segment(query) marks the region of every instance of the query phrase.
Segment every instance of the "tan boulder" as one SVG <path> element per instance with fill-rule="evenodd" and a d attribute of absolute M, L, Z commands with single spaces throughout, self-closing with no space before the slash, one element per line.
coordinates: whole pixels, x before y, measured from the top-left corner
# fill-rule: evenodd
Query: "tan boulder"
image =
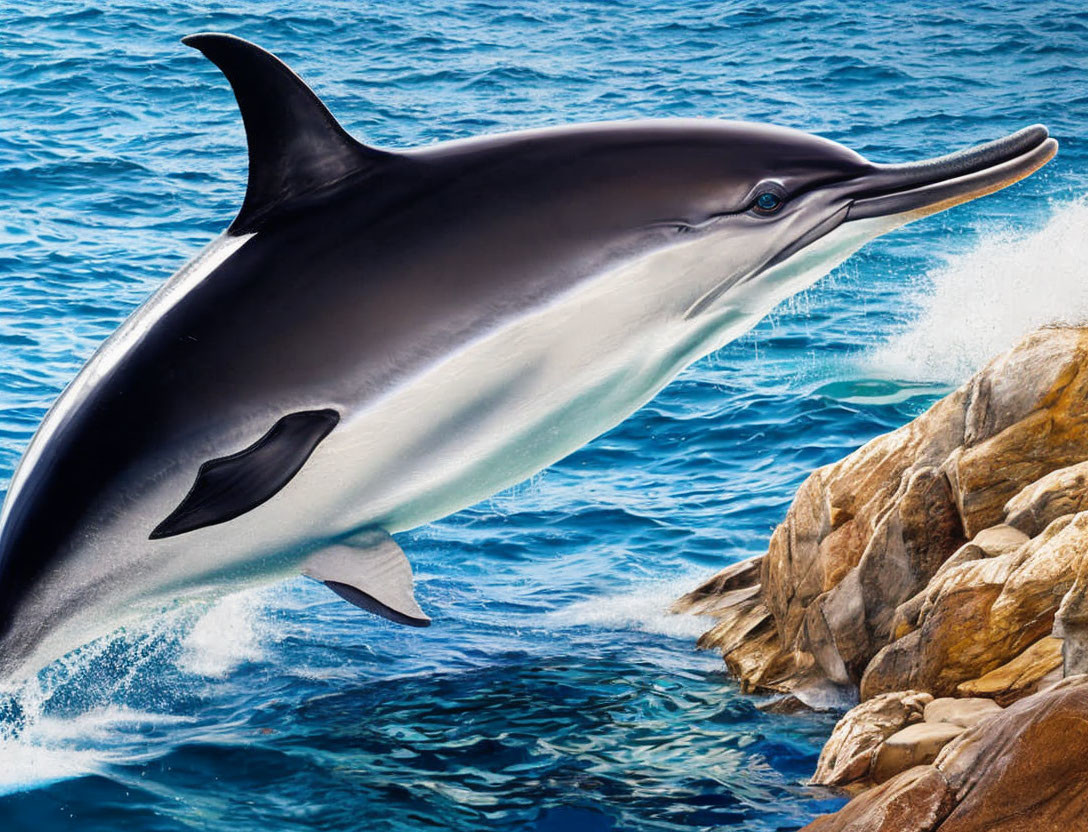
<path fill-rule="evenodd" d="M 968 563 L 953 569 L 931 586 L 921 612 L 918 629 L 882 648 L 866 669 L 860 686 L 862 698 L 897 689 L 924 689 L 938 696 L 952 695 L 960 683 L 978 678 L 1019 656 L 1027 647 L 1050 633 L 1058 607 L 1073 584 L 1082 555 L 1088 548 L 1088 512 L 1054 521 L 1043 533 L 1011 554 Z"/>
<path fill-rule="evenodd" d="M 1062 665 L 1062 639 L 1046 637 L 1036 642 L 1011 661 L 978 678 L 959 684 L 956 690 L 958 697 L 989 697 L 1001 705 L 1006 705 L 1038 690 Z"/>
<path fill-rule="evenodd" d="M 973 727 L 983 719 L 1000 712 L 1004 709 L 992 700 L 983 698 L 957 698 L 943 697 L 931 701 L 925 706 L 924 717 L 925 721 L 931 723 L 946 723 L 956 725 L 965 728 Z"/>
<path fill-rule="evenodd" d="M 914 691 L 905 691 L 881 695 L 862 703 L 852 709 L 840 719 L 823 749 L 811 784 L 840 787 L 868 779 L 874 753 L 886 739 L 909 725 L 923 721 L 924 707 L 932 700 L 931 695 Z"/>
<path fill-rule="evenodd" d="M 932 763 L 947 744 L 966 730 L 962 725 L 940 722 L 921 722 L 904 728 L 886 739 L 876 752 L 871 769 L 871 778 L 879 784 L 913 767 Z"/>
<path fill-rule="evenodd" d="M 1036 535 L 1056 518 L 1088 509 L 1088 460 L 1053 471 L 1028 485 L 1007 502 L 1004 508 L 1005 522 L 1032 537 Z"/>
<path fill-rule="evenodd" d="M 1014 552 L 1030 540 L 1029 536 L 1019 529 L 1007 524 L 1000 524 L 984 529 L 976 534 L 971 543 L 980 549 L 989 557 L 996 557 Z"/>
<path fill-rule="evenodd" d="M 1021 700 L 962 734 L 946 746 L 932 765 L 916 767 L 859 796 L 836 813 L 820 817 L 804 828 L 802 832 L 1033 832 L 1070 832 L 1084 828 L 1088 810 L 1088 756 L 1080 751 L 1088 746 L 1088 677 L 1078 676 Z"/>

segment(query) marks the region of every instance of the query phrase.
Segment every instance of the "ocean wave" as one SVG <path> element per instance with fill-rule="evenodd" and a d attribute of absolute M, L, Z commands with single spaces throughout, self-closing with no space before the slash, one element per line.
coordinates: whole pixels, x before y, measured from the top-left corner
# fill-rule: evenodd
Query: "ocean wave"
<path fill-rule="evenodd" d="M 707 619 L 688 615 L 675 615 L 668 612 L 669 607 L 675 599 L 710 576 L 702 573 L 667 580 L 650 582 L 632 587 L 620 594 L 599 596 L 570 604 L 544 617 L 545 626 L 554 629 L 573 627 L 589 627 L 606 630 L 627 630 L 678 638 L 697 638 L 712 625 Z"/>
<path fill-rule="evenodd" d="M 198 723 L 197 717 L 171 711 L 185 694 L 185 676 L 214 680 L 223 679 L 245 662 L 261 661 L 269 634 L 264 624 L 262 592 L 251 590 L 226 596 L 208 606 L 185 605 L 94 642 L 62 658 L 36 677 L 0 691 L 0 796 L 94 773 L 104 773 L 109 764 L 130 763 L 168 753 L 171 744 L 153 741 L 153 735 Z M 166 683 L 167 697 L 151 693 L 151 679 Z M 140 706 L 126 705 L 126 699 L 138 702 Z"/>
<path fill-rule="evenodd" d="M 1088 260 L 1088 196 L 1052 206 L 1050 217 L 1041 227 L 1028 233 L 1002 228 L 985 232 L 970 251 L 947 258 L 946 262 L 924 276 L 914 294 L 903 299 L 917 304 L 919 312 L 906 328 L 863 357 L 861 368 L 878 376 L 906 381 L 958 383 L 1034 329 L 1046 325 L 1079 325 L 1088 323 L 1088 284 L 1083 267 Z"/>

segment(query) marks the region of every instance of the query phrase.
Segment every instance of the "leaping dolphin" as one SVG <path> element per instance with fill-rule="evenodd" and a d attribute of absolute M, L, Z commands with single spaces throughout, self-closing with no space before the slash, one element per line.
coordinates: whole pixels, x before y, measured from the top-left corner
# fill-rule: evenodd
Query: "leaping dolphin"
<path fill-rule="evenodd" d="M 779 302 L 807 287 L 867 241 L 902 224 L 1007 186 L 1047 163 L 1058 147 L 1042 125 L 988 144 L 918 164 L 877 165 L 837 143 L 791 129 L 717 120 L 660 120 L 586 124 L 479 137 L 402 151 L 371 148 L 348 135 L 309 88 L 274 56 L 235 36 L 202 33 L 184 39 L 218 66 L 234 89 L 248 140 L 249 176 L 242 208 L 225 233 L 170 279 L 101 346 L 48 412 L 14 475 L 0 519 L 0 676 L 22 678 L 81 644 L 173 599 L 305 572 L 363 608 L 409 625 L 429 622 L 413 597 L 410 566 L 391 534 L 443 517 L 530 476 L 622 421 L 688 365 L 746 332 Z"/>

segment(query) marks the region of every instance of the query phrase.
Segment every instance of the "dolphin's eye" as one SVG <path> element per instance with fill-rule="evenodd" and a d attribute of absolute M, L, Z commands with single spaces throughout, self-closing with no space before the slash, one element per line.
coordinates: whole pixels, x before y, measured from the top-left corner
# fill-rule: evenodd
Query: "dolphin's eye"
<path fill-rule="evenodd" d="M 781 208 L 784 202 L 783 198 L 778 194 L 770 191 L 766 191 L 759 194 L 752 203 L 753 210 L 758 214 L 767 215 L 775 213 Z"/>

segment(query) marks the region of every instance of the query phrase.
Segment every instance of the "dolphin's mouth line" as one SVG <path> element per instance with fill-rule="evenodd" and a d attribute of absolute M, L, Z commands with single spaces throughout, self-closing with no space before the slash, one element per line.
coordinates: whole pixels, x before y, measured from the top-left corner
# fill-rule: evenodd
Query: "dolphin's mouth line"
<path fill-rule="evenodd" d="M 1057 152 L 1057 143 L 1042 125 L 1034 125 L 999 140 L 934 159 L 909 164 L 876 166 L 875 170 L 854 180 L 847 194 L 853 198 L 846 221 L 897 214 L 907 215 L 904 220 L 915 219 L 996 191 L 1024 178 L 1047 163 Z"/>
<path fill-rule="evenodd" d="M 1058 145 L 1043 125 L 1034 125 L 998 140 L 934 159 L 898 165 L 873 165 L 869 172 L 837 185 L 842 206 L 830 216 L 810 229 L 747 275 L 727 277 L 698 298 L 684 314 L 686 320 L 702 314 L 732 287 L 786 260 L 845 222 L 876 217 L 894 217 L 893 224 L 905 223 L 1001 189 L 1026 177 L 1044 165 L 1056 154 Z M 711 224 L 725 215 L 719 213 L 698 227 Z"/>

